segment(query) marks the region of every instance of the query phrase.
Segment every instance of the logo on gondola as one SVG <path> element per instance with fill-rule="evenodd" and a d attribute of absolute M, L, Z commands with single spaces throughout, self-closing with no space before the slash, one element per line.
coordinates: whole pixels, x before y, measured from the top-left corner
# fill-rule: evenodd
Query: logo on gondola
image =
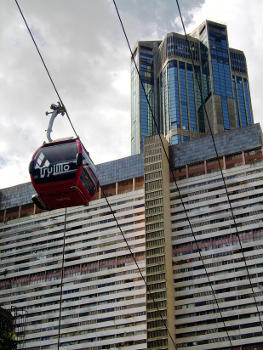
<path fill-rule="evenodd" d="M 46 167 L 44 167 L 40 168 L 40 178 L 59 175 L 67 172 L 70 171 L 70 164 L 66 162 L 62 163 L 60 163 Z"/>
<path fill-rule="evenodd" d="M 42 152 L 41 152 L 36 160 L 35 168 L 37 169 L 38 168 L 45 167 L 49 167 L 50 163 L 49 161 Z"/>

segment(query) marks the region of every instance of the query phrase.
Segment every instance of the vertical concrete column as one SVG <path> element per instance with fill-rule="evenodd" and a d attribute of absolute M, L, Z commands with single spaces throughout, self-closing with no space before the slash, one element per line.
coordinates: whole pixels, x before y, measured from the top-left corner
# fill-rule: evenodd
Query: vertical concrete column
<path fill-rule="evenodd" d="M 115 194 L 118 195 L 119 189 L 119 184 L 117 181 L 115 184 Z"/>
<path fill-rule="evenodd" d="M 222 157 L 223 161 L 223 170 L 227 169 L 226 168 L 226 160 L 225 156 Z M 220 159 L 219 160 L 220 162 Z"/>
<path fill-rule="evenodd" d="M 207 162 L 208 161 L 204 160 L 204 171 L 206 175 L 207 173 Z"/>
<path fill-rule="evenodd" d="M 146 225 L 146 280 L 148 288 L 147 297 L 147 349 L 155 350 L 159 349 L 166 350 L 174 349 L 174 345 L 168 333 L 167 328 L 173 338 L 175 337 L 174 304 L 174 291 L 173 282 L 172 259 L 171 227 L 170 208 L 170 177 L 169 164 L 162 146 L 159 136 L 152 136 L 144 139 L 144 166 Z M 166 153 L 168 156 L 168 143 L 166 139 L 162 138 Z"/>
<path fill-rule="evenodd" d="M 136 188 L 136 178 L 133 178 L 132 189 L 134 192 Z"/>
<path fill-rule="evenodd" d="M 187 179 L 189 176 L 189 168 L 187 164 L 185 165 L 186 177 Z"/>
<path fill-rule="evenodd" d="M 242 164 L 245 165 L 246 164 L 245 157 L 245 153 L 246 152 L 242 151 Z"/>

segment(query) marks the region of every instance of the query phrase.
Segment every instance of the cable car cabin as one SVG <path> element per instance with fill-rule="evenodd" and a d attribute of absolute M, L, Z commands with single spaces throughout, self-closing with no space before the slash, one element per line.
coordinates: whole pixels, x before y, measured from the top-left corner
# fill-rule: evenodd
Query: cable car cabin
<path fill-rule="evenodd" d="M 78 138 L 70 138 L 43 144 L 34 154 L 30 163 L 29 169 L 32 184 L 38 195 L 32 197 L 33 202 L 41 209 L 48 210 L 81 205 L 87 205 L 93 198 L 98 190 L 99 184 L 95 167 L 87 152 Z"/>

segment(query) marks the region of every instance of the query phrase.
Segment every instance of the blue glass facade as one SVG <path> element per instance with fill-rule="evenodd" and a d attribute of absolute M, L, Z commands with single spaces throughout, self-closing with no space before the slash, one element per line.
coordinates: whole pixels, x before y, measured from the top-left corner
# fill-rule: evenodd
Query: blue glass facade
<path fill-rule="evenodd" d="M 143 84 L 143 88 L 140 82 L 140 138 L 141 148 L 143 151 L 144 137 L 145 137 L 153 134 L 154 122 L 150 110 L 148 103 L 149 101 L 154 115 L 153 92 L 153 69 L 152 64 L 153 58 L 152 54 L 140 53 L 140 74 Z"/>
<path fill-rule="evenodd" d="M 160 118 L 162 122 L 162 126 L 161 130 L 163 130 L 163 134 L 167 134 L 169 130 L 169 122 L 168 105 L 167 82 L 166 71 L 163 71 L 161 74 L 160 84 L 160 88 L 161 94 L 160 92 L 161 99 L 160 104 L 162 112 L 163 110 L 164 117 L 162 118 Z"/>
<path fill-rule="evenodd" d="M 167 51 L 166 53 L 168 58 L 172 58 L 175 56 L 180 57 L 184 59 L 188 59 L 191 60 L 191 56 L 193 56 L 194 60 L 199 60 L 199 54 L 198 43 L 193 41 L 190 41 L 191 52 L 190 54 L 188 42 L 182 37 L 177 37 L 175 33 L 171 33 L 167 38 Z"/>
<path fill-rule="evenodd" d="M 194 81 L 193 68 L 191 64 L 187 64 L 187 72 L 188 92 L 189 105 L 190 121 L 190 130 L 193 131 L 197 131 L 197 126 L 196 107 L 195 97 L 194 86 Z"/>
<path fill-rule="evenodd" d="M 171 60 L 161 73 L 160 95 L 162 96 L 161 101 L 161 108 L 162 118 L 164 121 L 164 133 L 168 133 L 169 130 L 175 130 L 180 129 L 188 131 L 197 131 L 197 115 L 196 111 L 197 105 L 193 69 L 191 64 L 175 60 Z M 181 138 L 172 138 L 171 142 L 181 142 Z"/>
<path fill-rule="evenodd" d="M 227 98 L 233 98 L 231 75 L 229 61 L 229 56 L 228 49 L 227 38 L 226 34 L 223 29 L 220 32 L 218 25 L 214 30 L 213 25 L 211 25 L 208 32 L 209 44 L 211 60 L 212 68 L 213 81 L 213 85 L 214 93 L 221 96 L 221 102 L 222 108 L 224 129 L 230 129 L 230 125 L 229 112 L 228 107 Z"/>
<path fill-rule="evenodd" d="M 241 127 L 253 124 L 253 118 L 251 102 L 249 89 L 248 80 L 245 78 L 241 76 L 237 76 L 233 75 L 232 80 L 233 88 L 235 97 L 235 101 L 237 120 L 237 127 Z"/>
<path fill-rule="evenodd" d="M 247 72 L 246 61 L 244 53 L 240 51 L 234 49 L 230 49 L 230 54 L 232 74 L 232 83 L 234 92 L 236 112 L 237 122 L 237 126 L 240 127 L 253 124 L 253 115 L 249 87 L 248 79 L 246 78 Z"/>
<path fill-rule="evenodd" d="M 166 96 L 168 92 L 169 100 L 168 98 L 169 104 L 168 114 L 169 116 L 169 128 L 170 130 L 180 128 L 181 124 L 180 117 L 180 109 L 179 104 L 180 100 L 179 95 L 178 72 L 177 65 L 177 61 L 171 61 L 168 65 L 167 75 L 168 77 L 168 91 L 165 91 Z"/>
<path fill-rule="evenodd" d="M 244 54 L 242 52 L 238 52 L 232 49 L 230 51 L 231 67 L 232 71 L 236 71 L 235 72 L 247 74 L 246 62 Z"/>
<path fill-rule="evenodd" d="M 203 35 L 202 39 L 203 41 L 200 45 L 201 60 L 202 76 L 202 82 L 204 99 L 207 100 L 210 95 L 211 95 L 211 82 L 209 66 L 208 57 L 207 40 L 206 36 Z M 203 44 L 205 43 L 206 45 Z"/>
<path fill-rule="evenodd" d="M 177 135 L 179 134 L 175 135 L 172 135 L 170 140 L 170 144 L 173 144 L 171 145 L 176 144 L 180 144 L 181 142 L 181 135 Z"/>
<path fill-rule="evenodd" d="M 253 119 L 251 103 L 249 88 L 248 81 L 246 78 L 243 78 L 244 90 L 245 97 L 246 103 L 247 114 L 248 122 L 249 125 L 253 124 Z"/>
<path fill-rule="evenodd" d="M 232 79 L 234 92 L 235 98 L 235 106 L 236 110 L 237 126 L 240 127 L 241 127 L 240 120 L 240 116 L 238 104 L 237 90 L 236 81 L 235 83 L 235 78 L 234 75 Z"/>
<path fill-rule="evenodd" d="M 245 101 L 243 91 L 243 86 L 242 79 L 241 77 L 237 77 L 237 91 L 239 106 L 241 122 L 241 127 L 246 126 L 248 125 L 246 115 Z"/>
<path fill-rule="evenodd" d="M 185 63 L 183 62 L 179 62 L 180 82 L 180 101 L 181 105 L 182 121 L 182 128 L 185 130 L 189 130 L 188 115 L 187 99 L 186 80 L 185 67 Z"/>
<path fill-rule="evenodd" d="M 137 154 L 143 151 L 144 137 L 153 134 L 155 129 L 153 120 L 148 103 L 149 102 L 154 114 L 154 105 L 153 101 L 154 97 L 153 82 L 153 56 L 150 48 L 144 47 L 147 52 L 148 53 L 137 50 L 134 55 L 135 61 L 140 73 L 141 82 L 134 64 L 132 61 L 131 76 L 131 146 L 131 150 L 132 154 Z"/>
<path fill-rule="evenodd" d="M 199 130 L 201 133 L 204 133 L 205 131 L 204 110 L 204 109 L 202 105 L 201 93 L 199 87 L 200 84 L 202 84 L 201 79 L 201 74 L 199 65 L 194 67 L 196 75 L 196 76 L 198 83 L 196 81 L 195 88 L 196 98 L 198 114 L 198 118 Z"/>
<path fill-rule="evenodd" d="M 131 152 L 132 154 L 136 154 L 140 153 L 140 145 L 139 140 L 140 136 L 139 123 L 140 118 L 139 111 L 139 93 L 138 88 L 139 84 L 139 80 L 136 68 L 135 67 L 134 61 L 132 59 L 131 66 Z M 136 63 L 137 65 L 138 63 L 137 50 L 134 54 L 134 59 Z"/>

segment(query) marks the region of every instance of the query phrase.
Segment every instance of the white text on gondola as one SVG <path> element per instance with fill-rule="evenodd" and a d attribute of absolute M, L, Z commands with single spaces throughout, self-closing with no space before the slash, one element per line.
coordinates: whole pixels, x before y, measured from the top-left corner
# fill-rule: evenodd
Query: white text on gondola
<path fill-rule="evenodd" d="M 46 167 L 44 167 L 40 168 L 40 178 L 48 177 L 53 175 L 54 176 L 62 174 L 67 172 L 70 171 L 70 167 L 69 163 L 59 163 L 52 166 Z"/>

